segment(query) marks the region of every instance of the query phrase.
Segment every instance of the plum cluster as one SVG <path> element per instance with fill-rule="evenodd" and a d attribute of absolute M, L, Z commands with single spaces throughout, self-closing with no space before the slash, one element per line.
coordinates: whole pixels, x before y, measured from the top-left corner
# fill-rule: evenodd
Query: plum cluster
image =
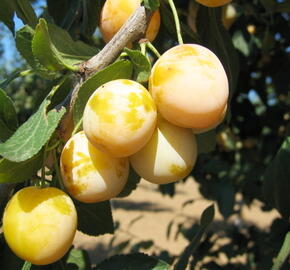
<path fill-rule="evenodd" d="M 116 196 L 124 187 L 128 178 L 130 163 L 139 176 L 150 182 L 158 184 L 164 184 L 177 181 L 187 176 L 193 168 L 197 157 L 197 148 L 195 134 L 207 131 L 219 125 L 225 116 L 229 92 L 227 76 L 223 67 L 217 56 L 210 50 L 200 45 L 194 44 L 183 44 L 171 48 L 160 57 L 153 66 L 149 80 L 149 91 L 142 85 L 134 81 L 126 79 L 113 80 L 102 85 L 93 93 L 86 104 L 83 116 L 83 130 L 71 137 L 63 149 L 61 157 L 61 172 L 66 189 L 75 198 L 83 202 L 96 202 L 110 199 Z"/>

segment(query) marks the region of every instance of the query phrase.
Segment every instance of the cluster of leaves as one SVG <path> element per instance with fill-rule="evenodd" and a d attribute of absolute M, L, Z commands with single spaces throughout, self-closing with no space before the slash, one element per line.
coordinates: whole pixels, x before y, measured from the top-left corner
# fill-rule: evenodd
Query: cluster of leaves
<path fill-rule="evenodd" d="M 203 197 L 216 201 L 222 215 L 226 219 L 235 213 L 234 209 L 236 194 L 241 193 L 245 203 L 249 205 L 256 199 L 263 201 L 268 207 L 275 207 L 287 221 L 290 217 L 288 192 L 290 171 L 287 166 L 289 158 L 290 145 L 288 129 L 290 100 L 288 95 L 290 64 L 289 48 L 290 44 L 290 6 L 287 2 L 271 0 L 242 1 L 236 0 L 233 4 L 237 13 L 235 21 L 227 32 L 222 23 L 223 12 L 221 8 L 207 8 L 196 4 L 196 18 L 189 17 L 188 5 L 195 0 L 175 0 L 180 16 L 184 42 L 202 44 L 215 52 L 222 62 L 229 78 L 231 98 L 228 105 L 229 111 L 226 123 L 215 130 L 198 136 L 199 158 L 192 174 L 199 183 Z M 0 2 L 0 19 L 14 34 L 17 49 L 30 67 L 30 71 L 20 71 L 13 74 L 0 84 L 0 131 L 0 207 L 2 211 L 8 194 L 39 179 L 38 171 L 45 166 L 46 161 L 51 154 L 54 158 L 54 167 L 47 173 L 52 179 L 51 185 L 59 186 L 58 155 L 63 145 L 57 128 L 65 114 L 69 96 L 78 76 L 80 64 L 99 52 L 104 45 L 102 39 L 95 32 L 104 0 L 47 0 L 47 6 L 39 19 L 29 0 L 5 0 Z M 201 226 L 195 226 L 186 233 L 180 225 L 180 232 L 191 241 L 175 265 L 175 269 L 184 269 L 192 254 L 191 269 L 207 254 L 214 260 L 224 250 L 230 259 L 249 248 L 250 239 L 255 239 L 254 245 L 247 253 L 248 264 L 243 266 L 229 264 L 227 269 L 250 269 L 256 268 L 267 269 L 278 250 L 288 229 L 284 221 L 274 222 L 270 232 L 266 234 L 254 228 L 247 228 L 247 236 L 235 227 L 225 233 L 233 241 L 216 252 L 211 252 L 210 248 L 214 243 L 211 237 L 213 232 L 208 234 L 198 250 L 198 243 L 213 218 L 213 209 L 208 207 L 201 220 Z M 74 125 L 79 125 L 86 102 L 93 91 L 100 85 L 113 79 L 130 78 L 146 85 L 152 64 L 135 46 L 132 50 L 126 49 L 116 61 L 102 70 L 94 74 L 81 84 L 72 111 Z M 93 236 L 114 232 L 110 201 L 88 205 L 76 202 L 80 231 Z M 143 5 L 153 10 L 160 6 L 162 24 L 155 45 L 161 53 L 176 44 L 176 32 L 173 16 L 167 1 L 146 0 Z M 139 254 L 116 257 L 99 265 L 94 269 L 114 269 L 115 264 L 129 268 L 136 269 L 168 269 L 169 265 L 156 259 Z M 91 269 L 83 252 L 72 250 L 69 255 L 51 268 L 64 267 L 68 264 L 76 264 L 77 269 Z M 138 184 L 139 178 L 131 169 L 128 183 L 120 196 L 127 196 Z M 277 227 L 283 227 L 284 234 L 276 238 L 277 247 L 269 246 L 267 256 L 262 261 L 260 250 L 276 237 Z M 2 239 L 0 263 L 11 263 L 9 250 Z M 15 33 L 13 17 L 15 13 L 25 25 Z M 161 186 L 160 190 L 165 194 L 174 195 L 174 184 Z M 202 269 L 221 269 L 213 262 Z M 196 25 L 194 30 L 188 22 L 192 18 Z M 27 262 L 22 269 L 34 269 Z"/>

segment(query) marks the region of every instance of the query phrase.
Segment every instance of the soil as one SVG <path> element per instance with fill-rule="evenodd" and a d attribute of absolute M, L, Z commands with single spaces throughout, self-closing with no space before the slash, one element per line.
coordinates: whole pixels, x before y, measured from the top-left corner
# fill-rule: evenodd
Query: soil
<path fill-rule="evenodd" d="M 154 244 L 145 252 L 148 254 L 167 250 L 170 254 L 178 256 L 186 246 L 188 242 L 180 233 L 175 240 L 178 223 L 192 224 L 194 222 L 199 222 L 200 216 L 204 209 L 209 206 L 212 202 L 204 199 L 199 192 L 198 184 L 192 179 L 188 179 L 185 183 L 178 183 L 176 186 L 176 193 L 174 197 L 165 196 L 160 193 L 157 186 L 142 179 L 137 189 L 125 198 L 112 200 L 113 214 L 114 219 L 119 225 L 114 235 L 106 235 L 95 237 L 91 237 L 78 232 L 74 241 L 75 248 L 87 249 L 93 264 L 95 264 L 112 255 L 119 253 L 124 253 L 129 252 L 133 245 L 142 241 L 148 241 L 152 240 Z M 224 221 L 218 210 L 217 205 L 215 205 L 215 215 L 214 226 L 228 226 L 225 224 L 248 225 L 253 224 L 263 230 L 267 230 L 275 218 L 280 216 L 275 210 L 268 212 L 263 212 L 260 208 L 261 204 L 255 200 L 250 209 L 245 204 L 242 208 L 241 216 L 233 215 L 228 221 Z M 169 235 L 168 234 L 169 225 L 172 222 Z M 240 201 L 240 195 L 237 195 L 237 201 Z M 185 206 L 182 205 L 187 202 Z"/>

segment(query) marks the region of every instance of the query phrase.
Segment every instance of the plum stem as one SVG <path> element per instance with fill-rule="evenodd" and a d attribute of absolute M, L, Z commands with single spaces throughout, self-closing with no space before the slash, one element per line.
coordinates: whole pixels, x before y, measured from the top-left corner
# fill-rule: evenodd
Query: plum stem
<path fill-rule="evenodd" d="M 178 15 L 177 10 L 176 8 L 173 0 L 168 0 L 168 2 L 171 8 L 173 15 L 175 23 L 177 35 L 178 42 L 179 44 L 183 44 L 183 41 L 181 31 L 180 23 Z"/>

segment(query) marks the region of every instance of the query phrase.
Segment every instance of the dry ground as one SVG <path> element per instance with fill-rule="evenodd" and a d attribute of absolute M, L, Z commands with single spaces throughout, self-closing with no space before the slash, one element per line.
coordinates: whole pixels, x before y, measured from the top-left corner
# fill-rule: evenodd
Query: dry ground
<path fill-rule="evenodd" d="M 180 254 L 187 244 L 187 240 L 180 235 L 176 241 L 174 237 L 176 230 L 176 222 L 188 219 L 194 220 L 198 221 L 202 212 L 211 202 L 202 198 L 198 191 L 198 184 L 191 179 L 183 183 L 176 184 L 176 195 L 172 198 L 163 195 L 157 191 L 157 186 L 146 181 L 142 180 L 136 190 L 128 197 L 121 199 L 114 199 L 112 203 L 113 205 L 113 214 L 115 222 L 120 222 L 120 226 L 117 230 L 114 236 L 110 235 L 105 235 L 97 237 L 89 237 L 78 232 L 74 242 L 76 248 L 82 248 L 88 250 L 90 256 L 94 264 L 117 252 L 113 247 L 117 247 L 119 243 L 124 243 L 128 240 L 131 246 L 135 243 L 145 240 L 153 240 L 155 245 L 146 252 L 149 253 L 160 250 L 167 250 L 170 254 L 175 255 Z M 242 209 L 242 220 L 234 216 L 227 222 L 241 222 L 253 224 L 262 229 L 267 229 L 272 222 L 273 219 L 279 216 L 277 212 L 273 211 L 265 213 L 260 210 L 258 201 L 250 208 L 245 205 Z M 166 235 L 169 222 L 173 219 L 176 221 L 173 225 L 169 239 Z M 224 222 L 216 208 L 215 220 L 223 226 Z M 194 202 L 182 208 L 183 203 L 189 200 L 194 200 Z"/>

